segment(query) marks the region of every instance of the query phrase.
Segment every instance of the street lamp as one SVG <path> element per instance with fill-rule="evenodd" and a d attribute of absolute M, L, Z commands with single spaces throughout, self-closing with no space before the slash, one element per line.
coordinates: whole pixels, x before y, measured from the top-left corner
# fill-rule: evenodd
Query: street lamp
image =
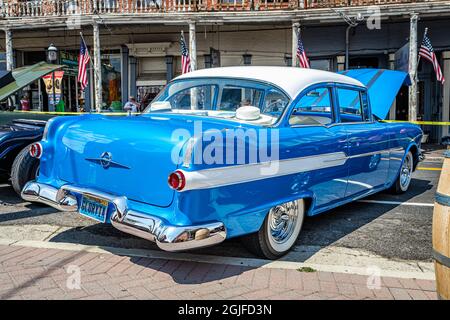
<path fill-rule="evenodd" d="M 47 58 L 48 62 L 52 64 L 56 64 L 58 57 L 58 49 L 54 46 L 53 42 L 47 49 Z M 53 98 L 52 109 L 54 110 L 48 110 L 51 111 L 55 111 L 56 107 L 56 102 L 55 83 L 55 75 L 53 71 L 52 74 L 52 94 Z"/>
<path fill-rule="evenodd" d="M 351 29 L 357 27 L 360 22 L 364 20 L 364 16 L 360 12 L 355 16 L 349 16 L 342 12 L 331 8 L 330 9 L 342 17 L 345 22 L 347 23 L 345 43 L 345 69 L 348 70 L 349 68 L 349 52 L 350 40 L 350 36 L 349 34 Z"/>

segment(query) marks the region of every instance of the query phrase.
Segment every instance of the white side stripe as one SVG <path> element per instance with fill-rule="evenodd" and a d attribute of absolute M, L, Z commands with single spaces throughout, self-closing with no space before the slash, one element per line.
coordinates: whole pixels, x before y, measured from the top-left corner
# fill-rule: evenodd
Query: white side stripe
<path fill-rule="evenodd" d="M 215 168 L 196 171 L 187 171 L 181 170 L 186 178 L 186 186 L 182 191 L 197 189 L 203 189 L 240 183 L 265 179 L 276 176 L 280 176 L 338 166 L 345 164 L 347 158 L 344 152 L 333 153 L 283 160 L 261 163 L 240 165 Z"/>
<path fill-rule="evenodd" d="M 222 167 L 195 171 L 187 171 L 179 169 L 184 175 L 186 179 L 186 184 L 184 189 L 179 192 L 197 189 L 204 189 L 254 181 L 275 177 L 298 173 L 339 166 L 345 164 L 347 160 L 357 158 L 390 152 L 399 151 L 399 147 L 356 155 L 348 156 L 343 152 L 339 152 L 287 159 L 260 163 L 236 165 Z"/>

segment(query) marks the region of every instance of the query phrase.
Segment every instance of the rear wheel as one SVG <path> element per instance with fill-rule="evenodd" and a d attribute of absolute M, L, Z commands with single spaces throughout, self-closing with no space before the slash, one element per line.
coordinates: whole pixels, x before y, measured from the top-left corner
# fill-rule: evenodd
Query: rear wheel
<path fill-rule="evenodd" d="M 11 184 L 16 192 L 19 196 L 25 184 L 29 181 L 33 180 L 37 177 L 39 170 L 39 160 L 33 157 L 29 154 L 29 150 L 30 146 L 27 146 L 19 152 L 13 163 L 11 171 Z"/>
<path fill-rule="evenodd" d="M 392 185 L 391 191 L 396 194 L 401 194 L 407 191 L 410 185 L 412 177 L 413 167 L 414 167 L 413 156 L 411 152 L 409 151 L 405 157 L 404 161 L 403 162 L 398 176 L 396 181 L 393 186 Z"/>
<path fill-rule="evenodd" d="M 286 254 L 294 245 L 299 235 L 303 223 L 305 208 L 303 199 L 301 199 L 276 206 L 271 209 L 265 219 L 259 231 L 255 233 L 243 237 L 243 243 L 248 250 L 259 256 L 270 259 L 276 259 Z"/>

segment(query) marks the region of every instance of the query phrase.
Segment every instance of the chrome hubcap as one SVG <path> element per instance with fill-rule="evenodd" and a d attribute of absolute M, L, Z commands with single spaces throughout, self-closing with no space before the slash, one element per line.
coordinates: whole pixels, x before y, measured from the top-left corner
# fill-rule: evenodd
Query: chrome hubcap
<path fill-rule="evenodd" d="M 400 183 L 402 187 L 407 187 L 410 181 L 412 172 L 412 158 L 408 155 L 407 155 L 402 165 L 400 175 Z"/>
<path fill-rule="evenodd" d="M 294 231 L 297 222 L 298 216 L 298 207 L 297 202 L 293 201 L 275 207 L 270 210 L 268 218 L 269 218 L 270 234 L 273 240 L 277 243 L 284 243 L 290 238 Z"/>

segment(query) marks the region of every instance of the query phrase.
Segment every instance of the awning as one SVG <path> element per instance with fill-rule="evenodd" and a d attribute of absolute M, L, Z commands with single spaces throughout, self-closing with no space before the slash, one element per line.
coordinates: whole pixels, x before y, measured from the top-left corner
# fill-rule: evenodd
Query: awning
<path fill-rule="evenodd" d="M 63 65 L 59 65 L 49 64 L 45 62 L 40 62 L 31 66 L 27 66 L 15 69 L 12 72 L 12 76 L 15 80 L 0 88 L 0 101 L 2 101 L 19 90 L 23 88 L 29 84 L 37 80 L 43 76 L 64 67 Z"/>
<path fill-rule="evenodd" d="M 409 74 L 402 71 L 398 71 L 381 69 L 351 69 L 340 73 L 358 80 L 364 84 L 367 88 L 370 99 L 372 111 L 373 114 L 380 119 L 384 120 L 386 117 L 402 85 L 410 86 L 411 82 Z"/>

